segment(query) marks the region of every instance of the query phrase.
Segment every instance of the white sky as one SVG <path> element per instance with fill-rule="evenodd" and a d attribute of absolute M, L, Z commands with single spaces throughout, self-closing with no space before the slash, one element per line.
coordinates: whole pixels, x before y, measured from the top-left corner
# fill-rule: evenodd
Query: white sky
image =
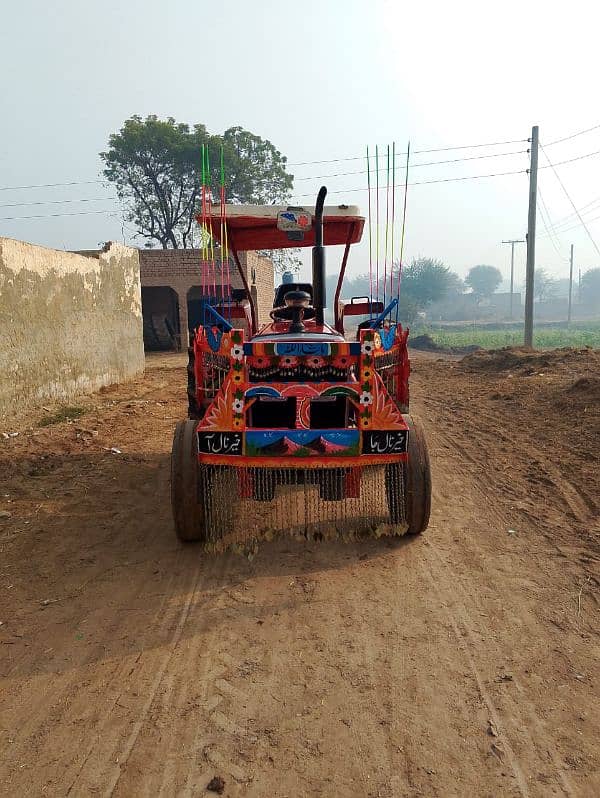
<path fill-rule="evenodd" d="M 389 0 L 304 0 L 300 3 L 187 0 L 21 0 L 17 3 L 3 1 L 0 31 L 0 188 L 43 183 L 98 180 L 101 166 L 98 154 L 127 117 L 152 113 L 190 123 L 202 122 L 214 133 L 238 124 L 272 141 L 292 163 L 361 156 L 368 145 L 392 143 L 403 151 L 408 138 L 414 150 L 526 139 L 533 124 L 539 124 L 542 143 L 600 124 L 597 96 L 597 35 L 600 12 L 589 2 L 454 2 L 402 3 Z M 499 243 L 505 238 L 524 238 L 527 220 L 527 176 L 519 175 L 418 186 L 409 188 L 405 259 L 419 254 L 440 258 L 462 275 L 474 264 L 490 263 L 508 274 L 510 248 Z M 0 191 L 0 217 L 105 210 L 115 213 L 0 221 L 0 235 L 66 249 L 92 248 L 109 239 L 131 241 L 130 233 L 122 228 L 113 190 L 94 183 L 57 188 Z M 527 149 L 525 143 L 413 156 L 410 182 L 525 169 L 528 164 L 526 153 L 418 168 L 419 163 Z M 366 176 L 315 177 L 365 169 L 364 160 L 289 168 L 296 175 L 295 196 L 310 204 L 322 181 L 334 192 L 329 199 L 366 207 Z M 576 269 L 600 265 L 600 258 L 581 226 L 559 234 L 555 251 L 538 214 L 538 264 L 558 276 L 568 276 L 568 246 L 574 242 Z M 600 159 L 599 155 L 557 168 L 578 209 L 599 198 L 584 214 L 593 236 L 600 242 Z M 540 170 L 539 186 L 555 225 L 573 210 L 549 168 Z M 559 161 L 600 150 L 600 129 L 547 148 L 552 160 Z M 355 273 L 367 271 L 369 250 L 363 245 L 355 249 L 350 268 Z M 517 285 L 523 279 L 525 247 L 517 250 Z M 31 202 L 48 204 L 6 207 Z"/>

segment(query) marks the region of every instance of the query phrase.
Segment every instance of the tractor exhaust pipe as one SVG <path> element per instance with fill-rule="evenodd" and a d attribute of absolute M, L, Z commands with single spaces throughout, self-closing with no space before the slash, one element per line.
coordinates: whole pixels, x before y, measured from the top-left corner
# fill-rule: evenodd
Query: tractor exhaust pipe
<path fill-rule="evenodd" d="M 319 191 L 317 198 L 315 209 L 315 245 L 312 250 L 312 272 L 313 294 L 313 302 L 316 312 L 315 318 L 317 325 L 324 325 L 324 310 L 326 302 L 325 279 L 325 249 L 323 243 L 323 208 L 325 199 L 327 192 L 327 188 L 323 185 Z"/>

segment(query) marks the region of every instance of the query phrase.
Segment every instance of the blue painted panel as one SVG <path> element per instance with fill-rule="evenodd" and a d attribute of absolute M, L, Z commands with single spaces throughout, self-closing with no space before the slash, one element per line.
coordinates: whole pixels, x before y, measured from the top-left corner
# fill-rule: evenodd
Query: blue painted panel
<path fill-rule="evenodd" d="M 358 454 L 359 430 L 262 430 L 260 431 L 246 431 L 245 435 L 246 447 L 246 454 L 261 456 L 331 456 L 351 454 Z"/>
<path fill-rule="evenodd" d="M 330 353 L 330 343 L 312 342 L 308 341 L 306 342 L 279 342 L 275 344 L 275 354 L 282 356 L 328 356 Z"/>
<path fill-rule="evenodd" d="M 268 386 L 257 386 L 246 391 L 245 396 L 249 398 L 256 396 L 262 395 L 274 397 L 280 397 L 281 395 L 279 391 L 272 387 Z"/>
<path fill-rule="evenodd" d="M 396 329 L 396 325 L 392 325 L 388 330 L 382 329 L 379 331 L 384 351 L 388 351 L 393 346 L 395 339 Z"/>
<path fill-rule="evenodd" d="M 215 352 L 219 350 L 223 334 L 222 331 L 217 330 L 207 326 L 204 328 L 205 330 L 207 340 L 211 349 L 211 350 Z"/>

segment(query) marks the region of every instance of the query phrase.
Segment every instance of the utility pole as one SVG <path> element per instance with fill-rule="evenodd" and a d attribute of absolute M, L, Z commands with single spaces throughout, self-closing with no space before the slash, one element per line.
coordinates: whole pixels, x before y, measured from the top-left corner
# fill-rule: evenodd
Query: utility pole
<path fill-rule="evenodd" d="M 533 310 L 534 288 L 535 258 L 536 214 L 537 184 L 538 156 L 539 126 L 533 126 L 531 138 L 529 180 L 529 198 L 527 248 L 526 283 L 525 308 L 524 343 L 525 347 L 533 347 Z"/>
<path fill-rule="evenodd" d="M 514 319 L 513 318 L 513 299 L 514 277 L 514 248 L 515 244 L 521 243 L 525 243 L 525 240 L 503 240 L 502 244 L 511 244 L 511 258 L 510 281 L 510 320 Z"/>
<path fill-rule="evenodd" d="M 573 274 L 573 258 L 574 246 L 575 245 L 571 244 L 570 251 L 570 265 L 569 284 L 568 307 L 568 324 L 572 323 L 571 322 L 572 308 L 572 296 Z"/>

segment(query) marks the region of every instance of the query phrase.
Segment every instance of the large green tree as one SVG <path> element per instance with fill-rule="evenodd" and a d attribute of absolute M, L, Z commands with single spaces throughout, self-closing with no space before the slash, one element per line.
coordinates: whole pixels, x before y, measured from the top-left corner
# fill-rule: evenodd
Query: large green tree
<path fill-rule="evenodd" d="M 401 278 L 401 304 L 405 304 L 409 316 L 418 311 L 423 310 L 433 302 L 443 299 L 451 293 L 458 293 L 462 286 L 460 278 L 447 267 L 441 260 L 420 257 L 412 260 L 403 270 Z"/>
<path fill-rule="evenodd" d="M 534 275 L 534 298 L 538 300 L 541 303 L 548 302 L 556 298 L 556 280 L 543 268 L 536 268 Z"/>
<path fill-rule="evenodd" d="M 583 300 L 589 302 L 600 302 L 600 268 L 588 269 L 582 276 L 581 281 L 581 295 Z"/>
<path fill-rule="evenodd" d="M 113 184 L 126 209 L 127 219 L 135 225 L 139 235 L 147 239 L 148 245 L 157 242 L 164 248 L 193 247 L 195 216 L 199 211 L 201 184 L 201 145 L 208 145 L 211 165 L 210 176 L 213 193 L 218 197 L 220 182 L 220 153 L 223 148 L 227 202 L 267 204 L 286 201 L 293 184 L 293 176 L 286 172 L 286 158 L 268 141 L 240 127 L 229 128 L 221 135 L 211 135 L 203 124 L 189 125 L 170 118 L 163 120 L 152 114 L 144 119 L 136 115 L 126 120 L 120 131 L 110 136 L 108 149 L 100 154 L 104 164 L 104 176 Z"/>
<path fill-rule="evenodd" d="M 476 265 L 470 269 L 464 282 L 478 298 L 489 298 L 497 289 L 502 281 L 502 273 L 495 267 L 487 265 Z"/>

